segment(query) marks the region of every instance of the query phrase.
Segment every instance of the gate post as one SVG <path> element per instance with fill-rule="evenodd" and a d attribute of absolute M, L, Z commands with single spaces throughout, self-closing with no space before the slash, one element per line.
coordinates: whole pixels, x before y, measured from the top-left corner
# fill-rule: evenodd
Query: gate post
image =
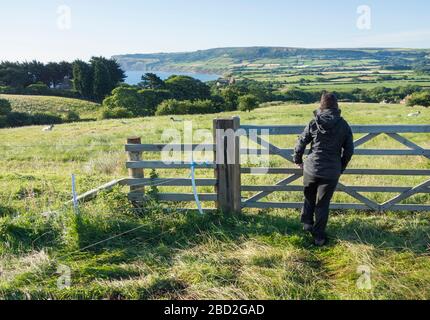
<path fill-rule="evenodd" d="M 214 155 L 216 184 L 217 202 L 217 209 L 224 213 L 237 214 L 241 214 L 241 175 L 240 152 L 240 137 L 239 133 L 240 125 L 240 117 L 236 117 L 228 119 L 214 119 L 213 126 L 213 133 L 215 148 Z"/>
<path fill-rule="evenodd" d="M 130 186 L 130 194 L 133 198 L 133 202 L 142 202 L 144 198 L 144 186 Z M 129 177 L 132 179 L 140 179 L 144 178 L 144 169 L 128 169 L 129 173 Z M 128 151 L 127 154 L 128 161 L 142 161 L 142 152 L 138 151 Z M 133 145 L 133 144 L 137 145 L 141 145 L 141 137 L 131 137 L 127 139 L 127 144 Z"/>

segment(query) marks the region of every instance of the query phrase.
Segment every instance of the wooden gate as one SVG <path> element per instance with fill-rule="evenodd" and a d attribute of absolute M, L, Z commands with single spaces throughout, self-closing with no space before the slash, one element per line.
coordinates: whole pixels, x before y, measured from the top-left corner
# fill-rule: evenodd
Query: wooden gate
<path fill-rule="evenodd" d="M 217 208 L 225 212 L 232 212 L 239 213 L 242 208 L 301 208 L 304 204 L 291 202 L 279 203 L 261 201 L 274 192 L 298 192 L 303 190 L 302 186 L 291 184 L 302 177 L 302 170 L 294 168 L 269 167 L 261 168 L 242 167 L 239 160 L 241 155 L 261 153 L 261 150 L 240 149 L 240 137 L 244 136 L 261 146 L 273 157 L 280 157 L 292 163 L 293 148 L 283 149 L 267 141 L 262 137 L 261 133 L 277 136 L 299 135 L 304 130 L 304 126 L 256 126 L 246 125 L 240 126 L 240 121 L 238 117 L 229 119 L 215 119 L 213 128 L 214 132 L 214 144 L 205 146 L 208 149 L 212 148 L 214 153 L 213 162 L 204 164 L 180 163 L 166 164 L 160 161 L 146 161 L 142 159 L 143 152 L 161 152 L 167 144 L 141 144 L 139 138 L 130 138 L 127 143 L 126 148 L 128 155 L 127 167 L 131 175 L 121 183 L 130 186 L 131 190 L 129 196 L 132 201 L 144 201 L 144 186 L 192 186 L 191 178 L 161 178 L 153 179 L 144 177 L 144 169 L 187 169 L 193 166 L 197 169 L 214 169 L 214 178 L 196 179 L 196 186 L 214 186 L 214 193 L 197 194 L 201 202 L 215 202 Z M 355 156 L 365 155 L 370 157 L 383 156 L 420 156 L 430 159 L 430 150 L 423 148 L 401 135 L 407 133 L 430 134 L 430 125 L 404 126 L 393 126 L 377 125 L 367 126 L 352 126 L 353 134 L 365 134 L 355 141 Z M 343 192 L 355 199 L 360 203 L 332 203 L 332 209 L 345 209 L 368 210 L 379 212 L 390 210 L 419 211 L 430 211 L 430 205 L 422 204 L 399 204 L 403 201 L 419 193 L 430 193 L 430 179 L 416 186 L 352 186 L 339 183 L 337 191 Z M 397 169 L 350 169 L 344 173 L 347 175 L 392 176 L 415 176 L 430 177 L 430 170 Z M 285 175 L 285 178 L 273 185 L 241 185 L 241 176 L 250 174 Z M 360 147 L 383 133 L 403 145 L 408 149 L 365 149 Z M 185 202 L 194 202 L 195 198 L 193 193 L 160 193 L 158 199 L 162 201 Z M 383 203 L 377 203 L 360 193 L 399 193 L 395 197 Z M 228 130 L 232 130 L 236 135 L 233 140 L 224 135 L 217 134 L 217 130 Z M 192 151 L 202 146 L 196 145 L 180 145 L 179 149 L 185 151 Z M 242 198 L 242 192 L 252 192 L 257 193 L 248 198 Z M 226 151 L 237 161 L 233 163 L 227 162 Z"/>
<path fill-rule="evenodd" d="M 416 126 L 393 126 L 377 125 L 367 126 L 351 126 L 353 134 L 366 134 L 354 142 L 355 148 L 355 156 L 369 156 L 373 157 L 400 156 L 422 156 L 430 160 L 430 150 L 421 147 L 399 134 L 410 133 L 430 133 L 430 126 L 426 125 Z M 430 179 L 423 183 L 412 187 L 382 186 L 349 186 L 339 183 L 337 191 L 346 193 L 361 203 L 333 203 L 331 209 L 346 209 L 369 210 L 380 212 L 391 210 L 398 210 L 417 211 L 430 210 L 430 205 L 414 204 L 403 205 L 399 203 L 419 193 L 430 193 Z M 250 208 L 301 208 L 304 203 L 284 203 L 262 202 L 260 201 L 272 193 L 280 191 L 287 192 L 302 191 L 303 187 L 290 185 L 301 177 L 303 173 L 301 169 L 280 168 L 241 168 L 242 174 L 258 173 L 271 174 L 282 174 L 288 176 L 272 186 L 242 186 L 242 191 L 258 192 L 257 194 L 243 201 L 243 207 Z M 299 135 L 304 131 L 304 126 L 244 126 L 240 127 L 246 132 L 246 136 L 258 144 L 267 148 L 270 155 L 278 156 L 292 163 L 294 149 L 282 149 L 265 140 L 260 136 L 251 133 L 251 131 L 268 133 L 272 136 L 287 135 Z M 400 176 L 417 176 L 430 177 L 430 170 L 364 169 L 350 169 L 345 172 L 346 175 Z M 385 134 L 403 145 L 409 149 L 365 149 L 360 147 L 378 136 Z M 361 192 L 370 193 L 400 193 L 385 203 L 378 203 L 362 195 Z M 259 150 L 246 150 L 251 153 L 262 152 Z"/>

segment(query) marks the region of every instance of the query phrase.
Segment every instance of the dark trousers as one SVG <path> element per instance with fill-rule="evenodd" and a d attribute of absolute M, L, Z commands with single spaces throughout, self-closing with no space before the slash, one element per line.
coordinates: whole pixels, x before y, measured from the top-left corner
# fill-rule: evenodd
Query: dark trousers
<path fill-rule="evenodd" d="M 313 232 L 314 237 L 320 239 L 326 238 L 325 232 L 329 216 L 329 211 L 330 203 L 337 186 L 339 179 L 325 179 L 312 176 L 305 173 L 304 176 L 304 191 L 305 201 L 301 219 L 302 223 L 314 225 Z"/>

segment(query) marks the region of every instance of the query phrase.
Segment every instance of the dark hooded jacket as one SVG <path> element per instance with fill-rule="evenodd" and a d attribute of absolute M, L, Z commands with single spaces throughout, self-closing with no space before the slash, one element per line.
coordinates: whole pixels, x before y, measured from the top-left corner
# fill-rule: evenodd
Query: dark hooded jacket
<path fill-rule="evenodd" d="M 315 111 L 315 117 L 309 124 L 299 138 L 295 149 L 294 160 L 295 164 L 303 164 L 303 156 L 307 145 L 311 143 L 311 150 L 304 164 L 304 171 L 311 176 L 328 179 L 338 179 L 345 170 L 353 155 L 354 149 L 353 135 L 350 127 L 346 121 L 341 117 L 341 110 L 337 109 L 328 109 L 324 110 L 319 110 Z"/>

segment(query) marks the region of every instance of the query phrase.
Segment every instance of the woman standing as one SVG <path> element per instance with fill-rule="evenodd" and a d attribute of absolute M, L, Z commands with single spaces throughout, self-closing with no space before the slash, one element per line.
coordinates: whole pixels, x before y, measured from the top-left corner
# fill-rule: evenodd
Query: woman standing
<path fill-rule="evenodd" d="M 337 186 L 340 176 L 345 170 L 353 155 L 354 151 L 353 135 L 350 126 L 341 116 L 341 111 L 338 106 L 338 102 L 336 96 L 331 93 L 326 93 L 322 95 L 320 108 L 314 112 L 315 117 L 304 130 L 297 143 L 294 156 L 294 161 L 300 168 L 304 169 L 304 191 L 305 201 L 301 220 L 304 225 L 304 230 L 312 233 L 314 239 L 315 245 L 322 246 L 326 244 L 327 238 L 325 232 L 328 220 L 330 203 Z M 303 157 L 307 144 L 311 144 L 311 148 L 310 153 L 305 162 L 303 162 Z"/>

